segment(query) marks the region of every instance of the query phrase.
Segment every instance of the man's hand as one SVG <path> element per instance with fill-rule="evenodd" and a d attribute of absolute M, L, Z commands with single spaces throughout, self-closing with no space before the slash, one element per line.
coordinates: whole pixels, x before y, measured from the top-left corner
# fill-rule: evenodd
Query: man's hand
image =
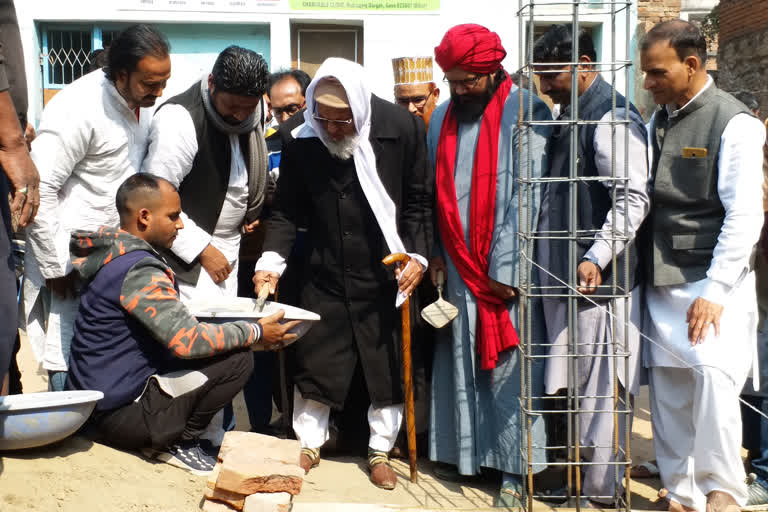
<path fill-rule="evenodd" d="M 590 261 L 582 261 L 577 268 L 577 274 L 579 283 L 578 292 L 586 295 L 590 295 L 596 292 L 598 288 L 602 283 L 602 277 L 600 268 L 594 263 Z"/>
<path fill-rule="evenodd" d="M 285 311 L 281 310 L 271 315 L 258 320 L 262 330 L 262 337 L 259 343 L 265 345 L 268 350 L 276 350 L 281 348 L 285 343 L 295 339 L 298 335 L 287 332 L 300 324 L 301 320 L 282 322 L 285 315 Z"/>
<path fill-rule="evenodd" d="M 436 288 L 437 284 L 437 277 L 438 271 L 442 271 L 444 276 L 446 275 L 446 265 L 445 261 L 443 257 L 438 256 L 433 258 L 429 263 L 429 267 L 430 277 L 432 283 Z"/>
<path fill-rule="evenodd" d="M 488 284 L 491 289 L 492 293 L 497 297 L 504 301 L 508 301 L 512 300 L 517 297 L 517 293 L 515 287 L 508 286 L 499 282 L 489 278 Z"/>
<path fill-rule="evenodd" d="M 46 287 L 55 295 L 65 299 L 70 297 L 74 298 L 76 295 L 75 287 L 76 277 L 76 272 L 73 271 L 62 277 L 47 279 L 46 282 Z"/>
<path fill-rule="evenodd" d="M 688 326 L 688 337 L 692 345 L 704 342 L 710 327 L 710 325 L 714 325 L 716 337 L 720 335 L 720 319 L 724 308 L 722 305 L 707 301 L 701 297 L 697 297 L 687 310 L 686 319 Z"/>
<path fill-rule="evenodd" d="M 19 217 L 19 223 L 20 227 L 26 227 L 33 222 L 40 204 L 39 189 L 40 177 L 26 147 L 26 142 L 12 147 L 3 148 L 0 152 L 0 164 L 8 177 L 11 187 L 12 200 L 11 205 L 11 214 Z"/>
<path fill-rule="evenodd" d="M 409 297 L 421 281 L 423 277 L 424 269 L 422 265 L 417 260 L 412 258 L 402 271 L 399 267 L 395 269 L 395 276 L 398 282 L 399 291 L 403 293 Z"/>
<path fill-rule="evenodd" d="M 199 257 L 200 262 L 205 270 L 207 271 L 214 283 L 218 284 L 226 280 L 232 270 L 231 266 L 225 256 L 217 249 L 210 244 L 202 251 Z"/>
<path fill-rule="evenodd" d="M 29 151 L 31 151 L 31 144 L 36 137 L 36 132 L 34 128 L 31 123 L 27 123 L 24 133 L 25 142 Z"/>
<path fill-rule="evenodd" d="M 258 296 L 258 294 L 265 283 L 269 283 L 270 294 L 274 294 L 277 286 L 278 281 L 280 277 L 279 273 L 268 271 L 256 271 L 252 280 L 255 288 L 255 292 Z"/>
<path fill-rule="evenodd" d="M 243 224 L 242 229 L 242 233 L 245 234 L 250 234 L 254 232 L 259 225 L 260 223 L 260 219 L 259 221 L 258 219 L 250 223 L 247 223 Z"/>

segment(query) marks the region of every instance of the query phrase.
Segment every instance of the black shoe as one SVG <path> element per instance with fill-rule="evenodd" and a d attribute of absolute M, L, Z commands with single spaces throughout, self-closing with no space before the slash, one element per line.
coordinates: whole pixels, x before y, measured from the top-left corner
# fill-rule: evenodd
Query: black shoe
<path fill-rule="evenodd" d="M 211 473 L 217 461 L 216 457 L 209 454 L 204 450 L 199 440 L 192 440 L 188 441 L 180 441 L 170 446 L 165 450 L 153 454 L 153 458 L 159 460 L 176 467 L 187 470 L 194 474 L 202 476 L 206 476 Z"/>

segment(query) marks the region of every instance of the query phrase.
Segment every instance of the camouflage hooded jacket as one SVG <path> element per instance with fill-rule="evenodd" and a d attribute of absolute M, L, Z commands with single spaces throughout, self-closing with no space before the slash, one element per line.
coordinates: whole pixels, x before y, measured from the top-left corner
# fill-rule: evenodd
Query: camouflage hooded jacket
<path fill-rule="evenodd" d="M 180 301 L 173 272 L 154 249 L 146 242 L 122 230 L 102 227 L 96 232 L 76 232 L 71 235 L 70 248 L 73 266 L 84 280 L 90 283 L 101 270 L 120 257 L 134 251 L 145 251 L 152 255 L 139 259 L 126 273 L 120 289 L 120 308 L 141 325 L 152 338 L 163 345 L 175 357 L 185 359 L 203 358 L 249 346 L 256 342 L 256 330 L 248 322 L 240 321 L 222 324 L 211 324 L 199 322 Z"/>

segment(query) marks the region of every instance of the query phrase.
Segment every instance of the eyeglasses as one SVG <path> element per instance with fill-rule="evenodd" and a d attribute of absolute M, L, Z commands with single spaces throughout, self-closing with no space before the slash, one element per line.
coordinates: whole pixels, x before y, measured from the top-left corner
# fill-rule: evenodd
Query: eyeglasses
<path fill-rule="evenodd" d="M 473 77 L 464 79 L 455 80 L 451 80 L 444 76 L 442 81 L 447 84 L 451 87 L 454 88 L 460 85 L 466 88 L 470 89 L 475 87 L 482 78 L 489 75 L 484 74 L 482 75 L 477 75 Z"/>
<path fill-rule="evenodd" d="M 338 126 L 347 126 L 353 124 L 353 119 L 335 120 L 325 118 L 321 117 L 314 113 L 313 118 L 317 122 L 321 123 Z"/>
<path fill-rule="evenodd" d="M 271 108 L 273 115 L 278 116 L 285 114 L 291 116 L 297 113 L 303 106 L 303 104 L 293 103 L 294 104 L 289 104 L 283 107 L 276 107 L 272 106 Z"/>
<path fill-rule="evenodd" d="M 424 96 L 416 96 L 408 97 L 406 96 L 394 98 L 397 104 L 403 107 L 408 107 L 411 103 L 418 109 L 423 108 L 427 101 L 432 95 L 434 91 L 431 91 L 428 95 Z"/>

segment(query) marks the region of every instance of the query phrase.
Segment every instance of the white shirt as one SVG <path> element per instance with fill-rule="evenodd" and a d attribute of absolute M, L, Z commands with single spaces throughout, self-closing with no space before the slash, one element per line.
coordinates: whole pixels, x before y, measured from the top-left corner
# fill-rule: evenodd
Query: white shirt
<path fill-rule="evenodd" d="M 115 201 L 116 191 L 126 178 L 138 172 L 145 153 L 152 109 L 140 109 L 139 119 L 101 70 L 96 70 L 67 86 L 46 105 L 32 148 L 31 155 L 40 174 L 40 208 L 35 220 L 27 233 L 28 247 L 34 256 L 42 278 L 56 278 L 68 274 L 72 269 L 69 259 L 69 240 L 71 232 L 78 229 L 95 230 L 102 225 L 115 226 L 119 224 Z M 27 262 L 34 263 L 30 257 Z"/>
<path fill-rule="evenodd" d="M 616 233 L 622 235 L 626 219 L 629 239 L 633 239 L 649 210 L 650 201 L 648 191 L 648 181 L 649 177 L 646 140 L 640 127 L 643 123 L 640 116 L 630 110 L 628 164 L 625 169 L 625 139 L 627 126 L 622 124 L 615 125 L 615 152 L 612 154 L 612 125 L 600 124 L 596 127 L 593 143 L 596 167 L 600 177 L 611 177 L 613 156 L 615 153 L 615 176 L 619 178 L 628 177 L 628 182 L 618 181 L 616 185 Z M 595 236 L 595 241 L 585 256 L 597 259 L 600 268 L 604 269 L 611 263 L 613 252 L 613 222 L 614 212 L 610 210 L 600 231 Z M 615 120 L 625 120 L 626 109 L 617 107 Z M 615 250 L 617 254 L 622 251 L 625 245 L 623 241 L 615 241 Z M 611 121 L 610 110 L 601 118 L 601 122 Z M 613 182 L 607 181 L 602 184 L 611 192 Z"/>
<path fill-rule="evenodd" d="M 665 348 L 650 344 L 646 366 L 685 366 L 708 365 L 723 369 L 735 378 L 740 380 L 745 364 L 749 367 L 754 355 L 756 324 L 754 273 L 749 272 L 749 260 L 754 246 L 758 240 L 763 222 L 762 199 L 762 146 L 765 140 L 765 132 L 761 122 L 747 113 L 735 115 L 727 124 L 721 137 L 718 164 L 718 194 L 725 210 L 725 217 L 705 280 L 673 286 L 648 287 L 647 301 L 658 339 Z M 687 339 L 686 310 L 698 296 L 724 306 L 720 337 L 716 337 L 712 327 L 703 344 L 692 347 Z M 672 119 L 691 102 L 679 109 L 667 108 Z M 703 91 L 713 83 L 710 78 Z"/>
<path fill-rule="evenodd" d="M 184 213 L 181 214 L 184 225 L 173 245 L 172 251 L 184 261 L 190 263 L 195 260 L 208 244 L 214 245 L 232 264 L 237 260 L 241 236 L 240 229 L 246 213 L 248 197 L 248 172 L 237 135 L 230 135 L 231 157 L 231 167 L 228 188 L 219 218 L 212 234 L 206 232 Z M 195 126 L 187 109 L 180 105 L 173 104 L 165 106 L 157 112 L 153 119 L 149 137 L 149 147 L 141 171 L 163 177 L 178 187 L 190 172 L 198 149 Z"/>

